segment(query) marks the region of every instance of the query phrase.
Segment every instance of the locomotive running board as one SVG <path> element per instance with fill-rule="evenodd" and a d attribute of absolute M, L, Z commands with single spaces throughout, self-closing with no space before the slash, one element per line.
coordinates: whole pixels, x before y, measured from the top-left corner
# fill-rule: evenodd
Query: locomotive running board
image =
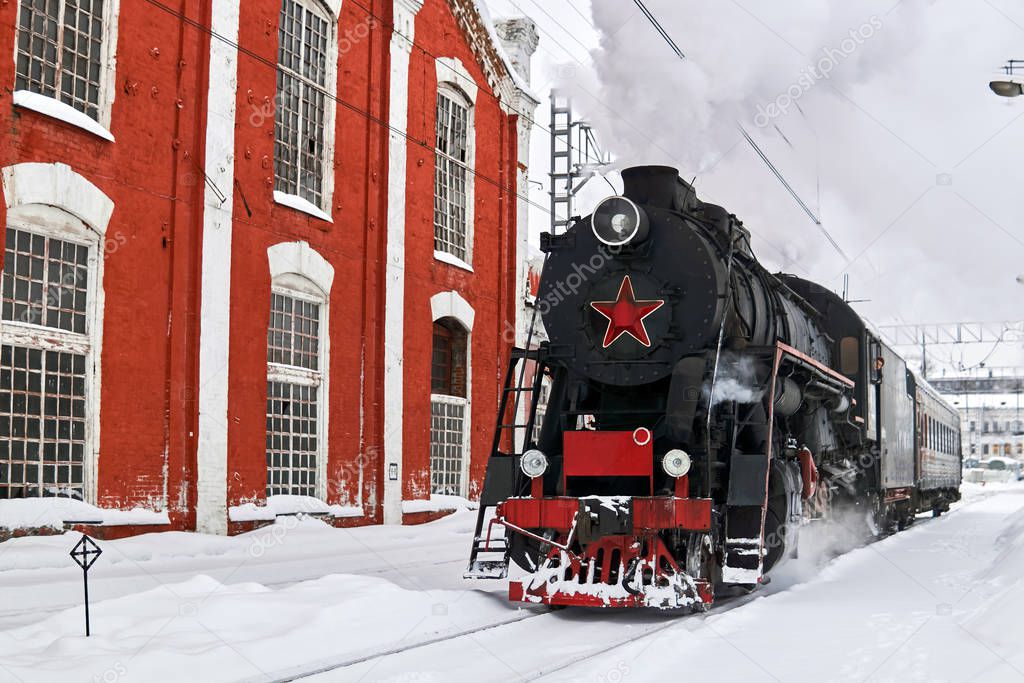
<path fill-rule="evenodd" d="M 784 362 L 791 363 L 813 372 L 827 381 L 849 388 L 855 386 L 853 381 L 800 351 L 782 342 L 777 342 L 774 348 L 764 349 L 769 352 L 774 351 L 774 360 L 764 396 L 766 423 L 759 420 L 755 423 L 767 427 L 766 452 L 759 454 L 734 453 L 732 457 L 730 482 L 727 500 L 725 558 L 721 579 L 726 583 L 750 585 L 764 583 L 765 529 L 774 432 L 774 405 L 778 372 Z M 753 421 L 744 425 L 754 425 Z"/>

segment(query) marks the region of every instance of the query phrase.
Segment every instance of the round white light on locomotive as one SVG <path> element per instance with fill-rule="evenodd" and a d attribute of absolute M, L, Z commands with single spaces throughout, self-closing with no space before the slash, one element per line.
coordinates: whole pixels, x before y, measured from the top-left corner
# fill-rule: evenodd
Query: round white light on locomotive
<path fill-rule="evenodd" d="M 685 476 L 689 471 L 691 467 L 691 458 L 684 450 L 678 449 L 673 449 L 666 453 L 662 462 L 663 468 L 668 475 L 674 478 L 679 478 Z"/>
<path fill-rule="evenodd" d="M 546 456 L 542 451 L 536 449 L 532 449 L 525 452 L 522 457 L 520 463 L 520 467 L 524 474 L 531 478 L 536 478 L 542 476 L 546 471 L 548 467 L 548 460 Z"/>
<path fill-rule="evenodd" d="M 648 230 L 648 221 L 646 213 L 634 202 L 624 197 L 614 196 L 605 199 L 596 208 L 591 218 L 592 229 L 597 239 L 608 246 L 622 246 L 632 242 L 639 242 L 646 238 Z"/>

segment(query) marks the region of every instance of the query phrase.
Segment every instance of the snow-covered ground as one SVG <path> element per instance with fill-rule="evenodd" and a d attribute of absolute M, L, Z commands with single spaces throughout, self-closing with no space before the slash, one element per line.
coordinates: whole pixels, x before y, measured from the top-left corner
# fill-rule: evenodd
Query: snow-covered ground
<path fill-rule="evenodd" d="M 315 520 L 288 519 L 250 534 L 229 538 L 171 532 L 101 543 L 104 553 L 90 574 L 93 637 L 84 639 L 80 572 L 66 555 L 79 535 L 16 539 L 0 544 L 0 681 L 268 681 L 302 679 L 313 681 L 506 681 L 510 680 L 607 681 L 685 680 L 690 681 L 1024 681 L 1024 485 L 1009 484 L 965 487 L 965 501 L 941 519 L 922 518 L 911 530 L 826 562 L 807 556 L 779 570 L 771 584 L 755 595 L 722 603 L 708 614 L 683 617 L 658 612 L 525 608 L 506 603 L 504 582 L 470 583 L 461 579 L 475 514 L 468 510 L 420 527 L 335 529 Z"/>

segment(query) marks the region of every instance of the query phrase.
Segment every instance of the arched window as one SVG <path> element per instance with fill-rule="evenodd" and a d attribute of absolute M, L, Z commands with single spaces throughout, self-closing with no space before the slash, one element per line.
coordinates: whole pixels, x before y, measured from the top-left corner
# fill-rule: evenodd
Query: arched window
<path fill-rule="evenodd" d="M 276 104 L 275 109 L 275 190 L 278 200 L 299 207 L 305 202 L 329 221 L 331 180 L 329 171 L 334 142 L 334 85 L 337 55 L 336 19 L 329 10 L 314 0 L 283 0 L 279 20 L 279 37 Z M 301 202 L 287 201 L 288 197 L 298 198 Z"/>
<path fill-rule="evenodd" d="M 467 415 L 468 407 L 468 333 L 454 318 L 444 318 L 434 322 L 431 370 L 431 425 L 430 438 L 431 490 L 436 494 L 465 495 L 466 489 L 465 479 L 468 462 L 466 445 L 468 433 Z"/>
<path fill-rule="evenodd" d="M 468 267 L 472 262 L 475 149 L 474 106 L 477 88 L 468 72 L 458 59 L 440 58 L 437 62 L 436 150 L 434 227 L 436 256 Z"/>
<path fill-rule="evenodd" d="M 63 164 L 21 164 L 4 169 L 4 186 L 8 209 L 4 238 L 0 359 L 0 499 L 45 496 L 93 497 L 95 456 L 99 440 L 99 348 L 102 338 L 102 275 L 104 258 L 123 244 L 122 236 L 103 242 L 113 204 L 98 190 Z"/>
<path fill-rule="evenodd" d="M 15 104 L 45 111 L 53 111 L 36 102 L 40 96 L 52 99 L 74 112 L 79 112 L 104 127 L 109 127 L 110 105 L 113 99 L 113 64 L 116 39 L 117 0 L 19 0 L 16 55 Z M 69 122 L 82 125 L 72 117 Z"/>
<path fill-rule="evenodd" d="M 327 447 L 329 337 L 328 332 L 328 308 L 333 268 L 305 242 L 277 244 L 268 250 L 272 280 L 267 343 L 266 462 L 267 466 L 266 495 L 301 495 L 324 498 L 326 494 L 325 476 Z"/>

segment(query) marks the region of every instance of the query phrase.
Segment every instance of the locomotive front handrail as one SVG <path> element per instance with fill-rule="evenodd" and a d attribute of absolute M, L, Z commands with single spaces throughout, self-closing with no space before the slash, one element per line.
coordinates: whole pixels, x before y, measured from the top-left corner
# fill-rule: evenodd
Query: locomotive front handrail
<path fill-rule="evenodd" d="M 575 559 L 580 559 L 569 549 L 573 541 L 578 524 L 579 516 L 578 510 L 574 515 L 572 523 L 567 536 L 565 544 L 560 544 L 552 540 L 533 533 L 508 521 L 496 517 L 491 521 L 491 525 L 497 523 L 517 533 L 537 541 L 548 544 L 566 553 Z M 490 528 L 488 531 L 488 541 L 490 536 Z"/>

